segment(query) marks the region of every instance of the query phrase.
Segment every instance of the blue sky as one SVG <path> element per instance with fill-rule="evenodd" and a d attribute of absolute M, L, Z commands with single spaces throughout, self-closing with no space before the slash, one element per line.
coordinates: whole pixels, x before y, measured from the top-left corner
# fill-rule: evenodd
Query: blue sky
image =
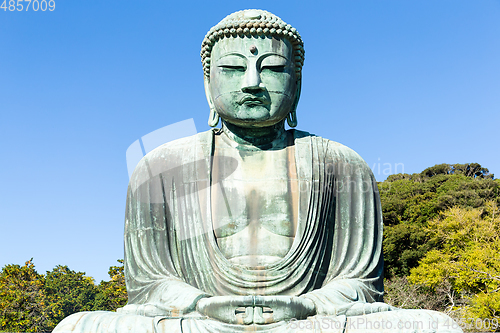
<path fill-rule="evenodd" d="M 303 71 L 303 88 L 298 110 L 299 128 L 347 145 L 364 157 L 380 181 L 393 172 L 415 173 L 435 164 L 478 162 L 500 176 L 499 132 L 500 106 L 500 0 L 424 0 L 242 1 L 197 2 L 189 1 L 55 0 L 55 11 L 0 11 L 0 145 L 1 149 L 0 236 L 0 267 L 10 263 L 22 264 L 32 257 L 39 272 L 44 273 L 60 263 L 97 279 L 107 279 L 107 269 L 123 256 L 123 224 L 128 177 L 125 151 L 134 141 L 157 129 L 193 117 L 198 132 L 207 130 L 208 109 L 203 88 L 203 76 L 199 55 L 200 44 L 207 30 L 231 12 L 248 8 L 259 8 L 271 11 L 298 29 L 305 43 L 306 59 Z"/>

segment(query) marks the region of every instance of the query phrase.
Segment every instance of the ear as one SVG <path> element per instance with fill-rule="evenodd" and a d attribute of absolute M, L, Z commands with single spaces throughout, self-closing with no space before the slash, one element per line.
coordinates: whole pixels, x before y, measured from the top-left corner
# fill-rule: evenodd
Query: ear
<path fill-rule="evenodd" d="M 209 78 L 208 79 L 205 75 L 204 80 L 204 84 L 206 96 L 210 109 L 210 113 L 208 121 L 208 125 L 212 127 L 216 127 L 219 122 L 219 116 L 215 109 L 215 108 L 211 94 Z"/>
<path fill-rule="evenodd" d="M 296 111 L 300 97 L 301 89 L 301 78 L 300 77 L 297 81 L 297 84 L 295 98 L 294 102 L 292 106 L 292 110 L 290 111 L 294 112 Z"/>
<path fill-rule="evenodd" d="M 204 77 L 204 85 L 207 101 L 209 105 L 210 110 L 214 110 L 215 108 L 212 98 L 210 88 L 210 80 L 205 74 Z"/>

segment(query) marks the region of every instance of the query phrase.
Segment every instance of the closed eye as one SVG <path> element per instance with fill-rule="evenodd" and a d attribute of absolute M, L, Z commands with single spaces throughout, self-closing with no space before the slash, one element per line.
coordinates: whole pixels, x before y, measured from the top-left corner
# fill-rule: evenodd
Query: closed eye
<path fill-rule="evenodd" d="M 218 67 L 222 69 L 224 71 L 236 71 L 245 72 L 246 70 L 247 69 L 243 66 L 231 65 L 219 65 Z"/>
<path fill-rule="evenodd" d="M 268 70 L 274 72 L 284 72 L 286 67 L 285 65 L 266 65 L 261 68 L 262 71 Z"/>

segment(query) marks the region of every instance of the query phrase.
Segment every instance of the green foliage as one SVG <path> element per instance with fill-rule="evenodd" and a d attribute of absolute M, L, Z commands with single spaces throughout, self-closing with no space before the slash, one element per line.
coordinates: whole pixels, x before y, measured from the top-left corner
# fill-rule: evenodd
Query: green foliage
<path fill-rule="evenodd" d="M 470 163 L 468 164 L 455 164 L 454 163 L 452 172 L 456 174 L 459 173 L 463 174 L 468 177 L 477 178 L 477 177 L 482 178 L 486 178 L 493 179 L 494 175 L 490 173 L 488 169 L 487 168 L 483 168 L 480 164 L 476 163 Z"/>
<path fill-rule="evenodd" d="M 480 164 L 476 163 L 468 163 L 466 164 L 452 164 L 454 165 L 446 164 L 441 164 L 430 167 L 424 170 L 420 175 L 427 177 L 432 177 L 441 174 L 447 175 L 454 174 L 461 174 L 467 177 L 474 178 L 486 178 L 493 179 L 494 175 L 489 173 L 489 171 L 487 168 L 483 168 Z"/>
<path fill-rule="evenodd" d="M 500 179 L 494 179 L 487 169 L 476 163 L 468 164 L 442 164 L 431 167 L 418 174 L 401 174 L 389 176 L 385 182 L 379 183 L 384 221 L 384 242 L 386 302 L 402 308 L 422 308 L 446 312 L 463 324 L 462 318 L 483 319 L 500 319 L 500 242 L 499 238 L 500 230 L 499 212 L 500 196 Z"/>
<path fill-rule="evenodd" d="M 117 309 L 126 305 L 128 299 L 127 295 L 125 282 L 123 260 L 117 260 L 122 266 L 111 266 L 108 272 L 111 281 L 101 281 L 98 287 L 99 293 L 96 297 L 94 310 L 100 310 L 115 311 Z"/>
<path fill-rule="evenodd" d="M 95 299 L 98 292 L 97 286 L 95 286 L 93 278 L 84 275 L 86 273 L 72 271 L 66 266 L 59 266 L 55 267 L 52 271 L 47 272 L 45 279 L 45 293 L 47 300 L 48 326 L 54 327 L 63 319 L 73 313 L 84 311 L 92 311 Z"/>
<path fill-rule="evenodd" d="M 426 231 L 421 227 L 417 225 L 406 223 L 401 223 L 393 226 L 388 226 L 384 228 L 384 261 L 386 269 L 386 277 L 390 278 L 394 276 L 401 277 L 409 275 L 411 268 L 416 267 L 419 261 L 429 250 L 432 246 Z"/>
<path fill-rule="evenodd" d="M 448 164 L 439 164 L 425 169 L 421 174 L 426 177 L 432 177 L 438 175 L 446 175 L 451 174 L 453 169 L 452 165 Z"/>
<path fill-rule="evenodd" d="M 455 207 L 444 212 L 437 218 L 430 221 L 426 230 L 430 236 L 439 246 L 428 252 L 420 262 L 419 266 L 411 270 L 409 282 L 426 286 L 434 290 L 442 283 L 449 283 L 456 294 L 468 295 L 469 304 L 465 308 L 467 317 L 482 319 L 495 319 L 500 320 L 500 254 L 500 210 L 495 201 L 490 201 L 482 208 L 468 209 Z"/>
<path fill-rule="evenodd" d="M 384 225 L 394 225 L 403 221 L 411 223 L 424 224 L 429 220 L 437 216 L 439 212 L 457 205 L 463 207 L 479 208 L 488 200 L 499 200 L 500 190 L 499 182 L 490 178 L 478 177 L 474 178 L 468 177 L 463 174 L 437 174 L 431 177 L 424 176 L 423 174 L 406 175 L 406 174 L 393 175 L 379 185 L 384 219 Z"/>
<path fill-rule="evenodd" d="M 99 310 L 114 311 L 125 304 L 127 300 L 123 270 L 123 265 L 110 267 L 109 271 L 110 281 L 102 281 L 97 287 L 93 279 L 84 273 L 71 270 L 66 266 L 57 266 L 51 271 L 43 275 L 36 272 L 33 262 L 31 260 L 26 262 L 24 266 L 14 265 L 6 265 L 0 272 L 0 331 L 15 332 L 40 332 L 52 330 L 62 319 L 76 312 Z M 123 264 L 123 260 L 118 261 Z"/>
<path fill-rule="evenodd" d="M 0 331 L 21 332 L 39 332 L 47 329 L 44 324 L 45 317 L 44 312 L 45 301 L 43 291 L 44 277 L 36 272 L 33 262 L 29 259 L 24 266 L 14 265 L 6 265 L 0 272 Z"/>
<path fill-rule="evenodd" d="M 436 218 L 440 212 L 452 207 L 477 208 L 483 207 L 487 201 L 493 200 L 500 204 L 500 180 L 493 180 L 493 176 L 487 169 L 476 163 L 467 164 L 441 164 L 425 169 L 422 173 L 410 175 L 406 174 L 391 175 L 385 181 L 378 184 L 381 198 L 384 221 L 384 242 L 385 274 L 389 279 L 393 276 L 407 276 L 410 269 L 415 267 L 420 259 L 432 248 L 436 245 L 424 230 L 429 220 Z"/>

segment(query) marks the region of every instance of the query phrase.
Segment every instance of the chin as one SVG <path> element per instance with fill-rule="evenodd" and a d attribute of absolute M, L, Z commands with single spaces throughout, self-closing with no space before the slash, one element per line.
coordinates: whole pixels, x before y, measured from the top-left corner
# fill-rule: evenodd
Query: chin
<path fill-rule="evenodd" d="M 269 111 L 265 108 L 261 107 L 257 107 L 248 109 L 244 108 L 247 110 L 242 110 L 237 114 L 238 115 L 229 121 L 236 124 L 252 124 L 252 125 L 261 123 L 265 123 L 271 120 L 271 116 Z"/>
<path fill-rule="evenodd" d="M 264 119 L 255 119 L 244 121 L 242 121 L 234 125 L 237 125 L 241 127 L 250 128 L 261 128 L 274 126 L 278 124 L 284 120 L 285 119 L 279 119 L 279 120 L 267 118 L 268 119 L 262 120 Z"/>

